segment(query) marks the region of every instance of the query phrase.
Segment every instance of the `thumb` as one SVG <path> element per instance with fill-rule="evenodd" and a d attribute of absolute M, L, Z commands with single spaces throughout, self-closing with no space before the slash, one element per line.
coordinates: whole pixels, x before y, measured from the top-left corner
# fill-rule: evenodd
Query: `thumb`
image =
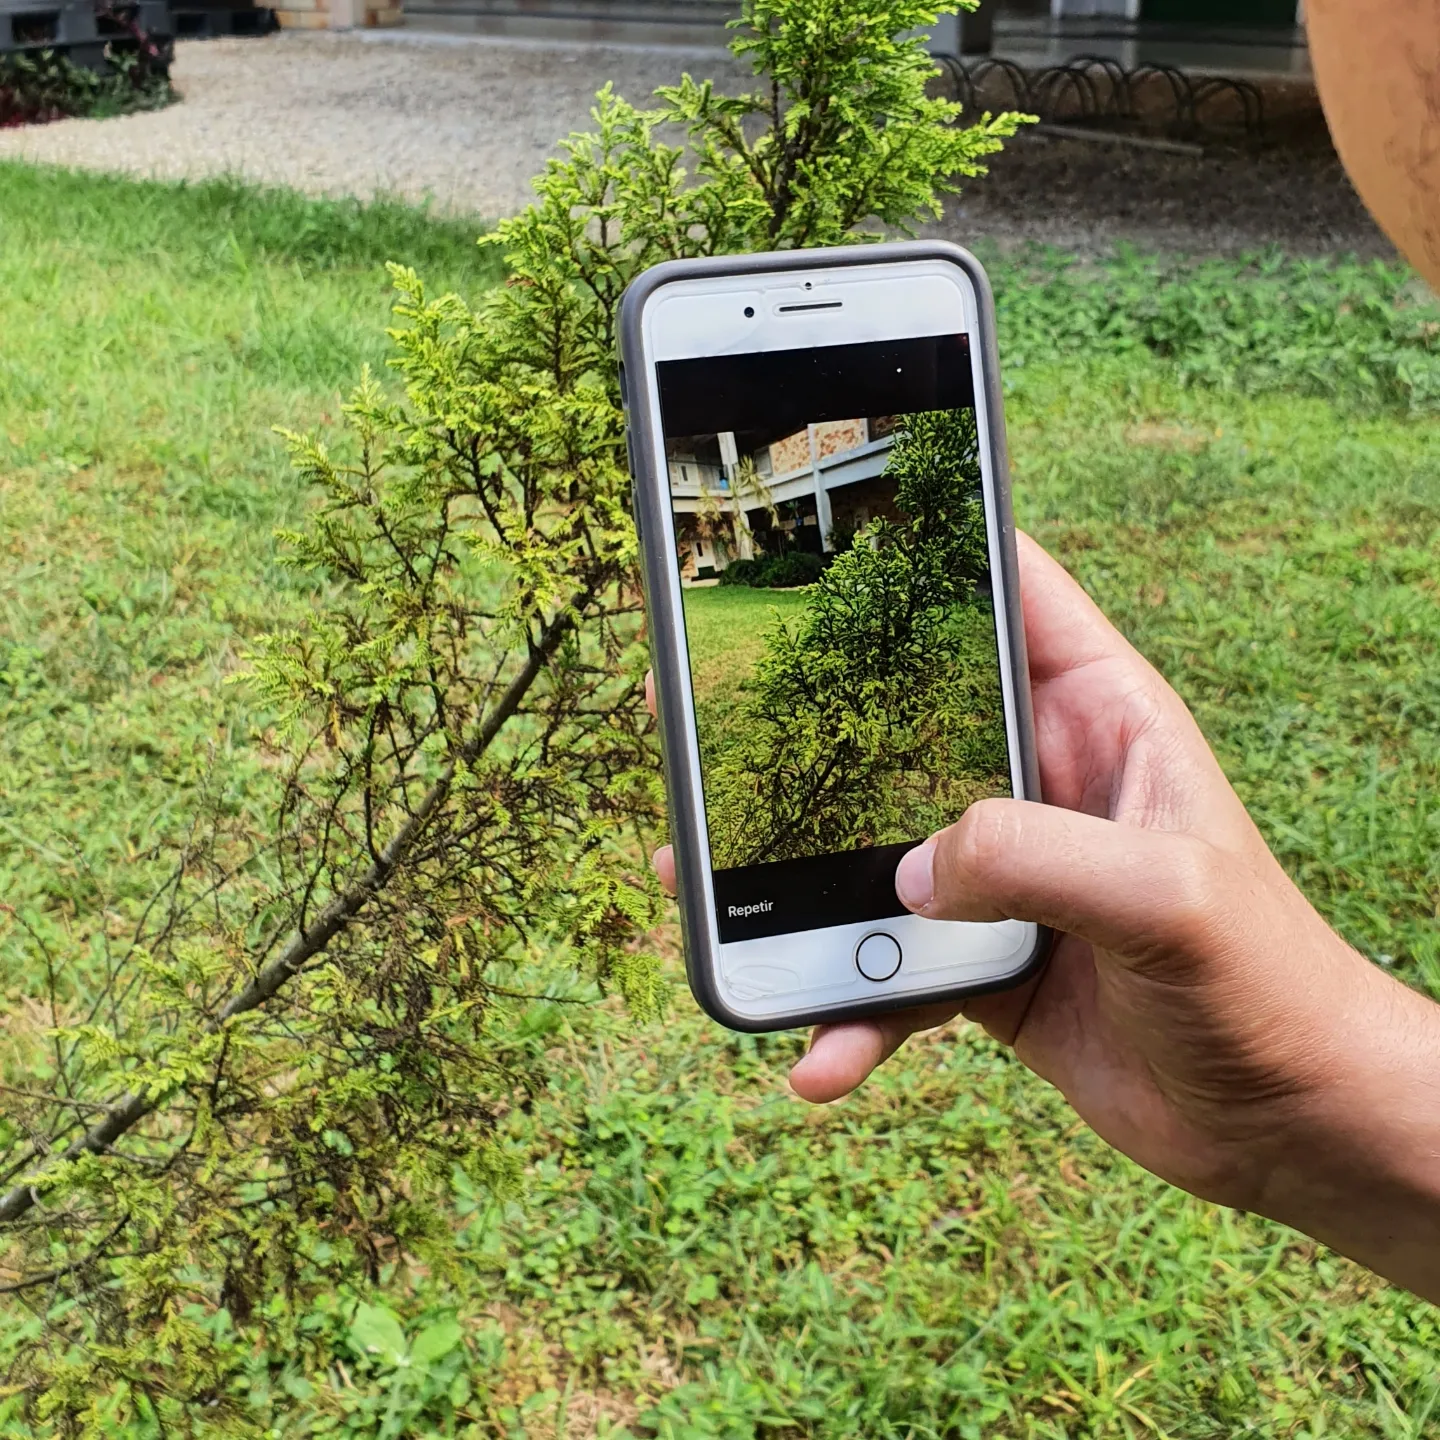
<path fill-rule="evenodd" d="M 909 909 L 927 918 L 986 922 L 1013 919 L 1041 924 L 1079 937 L 1096 946 L 1140 962 L 1161 953 L 1188 949 L 1216 929 L 1227 894 L 1222 854 L 1207 842 L 1185 834 L 1141 828 L 1034 802 L 994 798 L 973 804 L 960 820 L 903 857 L 896 875 L 897 896 Z"/>

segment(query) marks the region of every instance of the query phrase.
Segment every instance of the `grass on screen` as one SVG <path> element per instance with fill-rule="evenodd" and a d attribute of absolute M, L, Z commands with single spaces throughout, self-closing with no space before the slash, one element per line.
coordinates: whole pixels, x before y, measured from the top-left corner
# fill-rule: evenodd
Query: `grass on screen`
<path fill-rule="evenodd" d="M 779 619 L 791 619 L 805 610 L 804 588 L 771 589 L 716 585 L 687 587 L 682 595 L 693 688 L 697 702 L 713 706 L 718 716 L 737 702 L 746 677 L 750 675 L 763 653 L 765 632 Z"/>

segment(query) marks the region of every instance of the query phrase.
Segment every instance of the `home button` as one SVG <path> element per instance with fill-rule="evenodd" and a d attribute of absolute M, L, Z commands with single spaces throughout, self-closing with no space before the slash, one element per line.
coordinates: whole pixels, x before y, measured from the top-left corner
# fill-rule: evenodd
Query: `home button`
<path fill-rule="evenodd" d="M 862 938 L 855 950 L 855 963 L 861 974 L 871 981 L 880 982 L 890 979 L 899 971 L 902 958 L 902 948 L 892 935 L 884 932 L 874 932 Z"/>

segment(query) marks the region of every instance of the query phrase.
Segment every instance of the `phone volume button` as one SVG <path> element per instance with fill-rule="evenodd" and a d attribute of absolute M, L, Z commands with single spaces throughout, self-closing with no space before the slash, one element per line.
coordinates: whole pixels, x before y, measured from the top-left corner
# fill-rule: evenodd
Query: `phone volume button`
<path fill-rule="evenodd" d="M 627 429 L 626 438 L 627 461 L 632 482 L 631 497 L 631 512 L 637 538 L 643 541 L 643 535 L 641 515 L 641 502 L 638 483 L 632 432 Z"/>

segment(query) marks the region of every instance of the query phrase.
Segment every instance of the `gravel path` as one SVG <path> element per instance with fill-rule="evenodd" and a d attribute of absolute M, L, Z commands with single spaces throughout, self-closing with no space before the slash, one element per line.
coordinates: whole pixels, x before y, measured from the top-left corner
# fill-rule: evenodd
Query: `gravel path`
<path fill-rule="evenodd" d="M 409 31 L 348 35 L 287 32 L 264 39 L 182 42 L 173 74 L 184 101 L 166 110 L 104 121 L 73 120 L 0 133 L 0 155 L 174 179 L 226 173 L 318 193 L 368 195 L 387 192 L 490 218 L 519 209 L 558 136 L 587 123 L 592 94 L 606 80 L 637 101 L 687 67 L 734 86 L 745 73 L 723 52 L 433 36 Z M 1034 137 L 1017 142 L 953 205 L 937 231 L 963 241 L 986 237 L 1005 243 L 1040 239 L 1085 254 L 1109 249 L 1118 242 L 1198 253 L 1227 253 L 1271 244 L 1301 254 L 1390 253 L 1352 192 L 1328 146 L 1312 134 L 1293 145 L 1257 156 L 1231 154 L 1196 158 Z"/>

